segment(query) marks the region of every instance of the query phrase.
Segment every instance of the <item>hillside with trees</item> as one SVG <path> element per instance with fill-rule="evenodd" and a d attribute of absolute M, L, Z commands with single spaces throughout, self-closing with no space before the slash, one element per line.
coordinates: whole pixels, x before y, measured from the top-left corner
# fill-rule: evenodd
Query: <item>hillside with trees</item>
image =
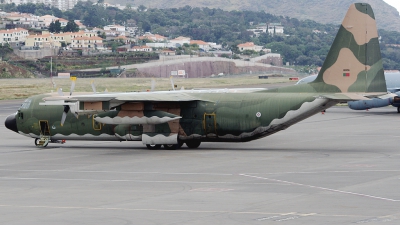
<path fill-rule="evenodd" d="M 122 4 L 129 4 L 134 6 L 138 6 L 142 5 L 148 8 L 178 8 L 187 5 L 194 7 L 204 7 L 221 9 L 230 11 L 233 10 L 262 11 L 280 16 L 280 15 L 295 18 L 302 20 L 313 20 L 322 23 L 327 23 L 340 24 L 350 4 L 361 1 L 349 0 L 306 0 L 249 0 L 245 1 L 239 0 L 223 0 L 219 1 L 201 0 L 155 0 L 151 1 L 143 0 L 111 0 L 110 2 Z M 371 4 L 377 19 L 378 27 L 381 29 L 400 31 L 400 19 L 399 12 L 393 7 L 389 5 L 382 0 L 363 0 L 362 2 Z"/>
<path fill-rule="evenodd" d="M 284 16 L 277 16 L 261 11 L 225 11 L 221 9 L 201 8 L 186 6 L 179 8 L 158 9 L 154 8 L 147 9 L 143 6 L 137 10 L 129 7 L 123 10 L 111 7 L 106 8 L 101 5 L 94 5 L 90 2 L 79 2 L 72 10 L 61 12 L 59 16 L 69 20 L 81 20 L 86 26 L 95 27 L 100 27 L 110 24 L 123 24 L 127 26 L 136 26 L 140 29 L 138 35 L 148 32 L 174 38 L 180 36 L 186 36 L 192 39 L 219 43 L 226 49 L 238 53 L 237 44 L 248 42 L 253 42 L 258 45 L 271 49 L 273 53 L 280 53 L 283 57 L 283 63 L 288 62 L 292 65 L 314 65 L 321 66 L 337 32 L 339 24 L 324 24 L 309 20 L 301 20 Z M 395 31 L 380 30 L 382 55 L 385 69 L 400 69 L 400 34 Z M 20 11 L 33 13 L 37 15 L 50 14 L 55 9 L 46 7 L 41 4 L 35 5 L 31 4 L 28 8 L 24 5 L 15 6 L 9 5 L 1 5 L 5 11 Z M 257 37 L 247 29 L 254 28 L 259 24 L 267 24 L 270 23 L 280 23 L 284 28 L 284 35 L 264 33 Z"/>

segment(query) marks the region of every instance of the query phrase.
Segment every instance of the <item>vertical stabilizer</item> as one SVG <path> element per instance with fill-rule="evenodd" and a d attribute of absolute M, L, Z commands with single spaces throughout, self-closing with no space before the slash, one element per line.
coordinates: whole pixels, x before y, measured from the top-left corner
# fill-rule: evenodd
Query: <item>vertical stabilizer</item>
<path fill-rule="evenodd" d="M 356 3 L 351 5 L 342 23 L 325 61 L 315 81 L 310 83 L 317 92 L 343 93 L 352 92 L 386 92 L 386 87 L 377 30 L 376 23 L 372 8 L 369 4 L 361 3 Z"/>

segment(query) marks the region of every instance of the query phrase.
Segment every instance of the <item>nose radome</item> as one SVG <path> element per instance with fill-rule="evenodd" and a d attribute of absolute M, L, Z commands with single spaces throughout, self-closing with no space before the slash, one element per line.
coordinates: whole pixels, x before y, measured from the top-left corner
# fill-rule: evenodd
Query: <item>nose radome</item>
<path fill-rule="evenodd" d="M 16 118 L 16 114 L 11 114 L 13 115 L 10 115 L 6 118 L 5 123 L 6 128 L 15 132 L 18 133 Z"/>

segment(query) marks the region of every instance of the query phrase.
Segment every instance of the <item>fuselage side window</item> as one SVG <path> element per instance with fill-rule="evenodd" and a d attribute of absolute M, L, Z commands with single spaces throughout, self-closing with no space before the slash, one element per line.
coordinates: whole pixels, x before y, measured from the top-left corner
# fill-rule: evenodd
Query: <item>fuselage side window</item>
<path fill-rule="evenodd" d="M 21 109 L 28 109 L 29 108 L 32 101 L 31 99 L 26 99 L 22 104 L 20 108 Z"/>

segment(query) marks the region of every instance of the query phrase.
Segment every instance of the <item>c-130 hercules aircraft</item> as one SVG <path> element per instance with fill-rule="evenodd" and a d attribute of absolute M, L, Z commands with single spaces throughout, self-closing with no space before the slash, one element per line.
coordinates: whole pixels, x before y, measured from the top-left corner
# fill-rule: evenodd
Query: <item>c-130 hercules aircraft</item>
<path fill-rule="evenodd" d="M 201 142 L 245 142 L 261 138 L 285 129 L 292 125 L 324 110 L 340 102 L 366 99 L 386 94 L 386 86 L 382 64 L 375 19 L 371 6 L 364 3 L 357 3 L 351 5 L 342 23 L 325 61 L 315 81 L 310 83 L 268 90 L 264 89 L 238 89 L 222 91 L 195 91 L 197 90 L 120 93 L 110 93 L 79 95 L 59 96 L 50 93 L 27 98 L 16 113 L 7 117 L 5 124 L 7 128 L 20 134 L 34 139 L 37 146 L 45 147 L 49 143 L 63 140 L 140 141 L 150 149 L 159 149 L 162 145 L 167 149 L 176 149 L 185 144 L 190 148 L 197 148 Z"/>

